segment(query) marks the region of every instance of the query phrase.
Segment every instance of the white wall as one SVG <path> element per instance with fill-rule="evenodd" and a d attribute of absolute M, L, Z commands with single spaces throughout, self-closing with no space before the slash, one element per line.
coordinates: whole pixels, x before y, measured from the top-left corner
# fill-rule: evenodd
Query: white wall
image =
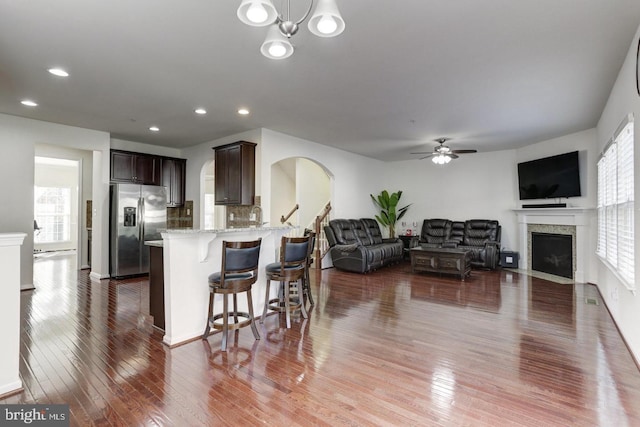
<path fill-rule="evenodd" d="M 402 221 L 407 222 L 407 228 L 413 228 L 412 223 L 418 223 L 418 233 L 425 218 L 446 218 L 454 220 L 478 219 L 497 219 L 502 226 L 502 248 L 516 250 L 519 246 L 516 217 L 512 210 L 522 206 L 518 191 L 517 163 L 572 151 L 580 151 L 581 184 L 584 197 L 570 198 L 567 202 L 569 206 L 594 207 L 596 194 L 595 145 L 596 134 L 594 129 L 540 142 L 520 149 L 462 155 L 457 159 L 443 166 L 433 164 L 429 159 L 388 163 L 386 167 L 385 184 L 374 195 L 385 189 L 391 192 L 403 190 L 400 206 L 412 204 Z M 531 203 L 542 203 L 545 201 L 531 201 Z M 401 224 L 396 231 L 401 232 Z"/>
<path fill-rule="evenodd" d="M 270 198 L 271 178 L 269 172 L 272 165 L 284 159 L 293 157 L 306 158 L 322 166 L 331 180 L 331 190 L 332 218 L 350 218 L 373 217 L 374 211 L 369 194 L 377 191 L 383 181 L 382 174 L 388 164 L 383 162 L 319 144 L 306 140 L 266 129 L 262 129 L 262 152 L 261 163 L 263 172 L 262 176 L 263 212 L 270 212 Z M 278 220 L 274 217 L 272 222 Z"/>
<path fill-rule="evenodd" d="M 562 202 L 566 202 L 568 207 L 585 207 L 592 208 L 596 206 L 597 190 L 597 171 L 596 166 L 598 149 L 597 148 L 597 132 L 595 128 L 530 145 L 516 150 L 516 159 L 517 163 L 574 151 L 579 151 L 580 180 L 582 197 L 574 197 L 567 199 L 562 199 Z M 525 203 L 544 203 L 544 201 L 525 201 Z M 550 202 L 555 202 L 556 198 Z"/>
<path fill-rule="evenodd" d="M 4 155 L 0 158 L 0 180 L 3 184 L 2 196 L 3 202 L 0 206 L 0 232 L 25 232 L 27 236 L 20 252 L 21 273 L 20 284 L 25 285 L 33 285 L 33 215 L 34 157 L 36 144 L 46 144 L 109 153 L 109 137 L 107 133 L 0 114 L 0 150 Z M 93 243 L 95 257 L 92 266 L 98 276 L 108 275 L 108 251 L 102 251 L 101 246 L 108 242 L 108 206 L 109 160 L 108 155 L 103 157 L 93 171 L 100 180 L 93 179 L 94 211 L 94 222 L 98 227 L 94 226 Z"/>
<path fill-rule="evenodd" d="M 280 225 L 280 220 L 281 216 L 288 214 L 291 209 L 296 205 L 296 184 L 295 179 L 296 167 L 296 163 L 295 159 L 285 159 L 271 166 L 271 209 L 270 216 L 273 220 L 273 225 Z M 293 225 L 298 225 L 298 215 L 295 214 L 287 220 Z"/>
<path fill-rule="evenodd" d="M 318 165 L 314 162 L 304 158 L 302 159 L 296 159 L 296 190 L 298 203 L 300 207 L 298 214 L 299 224 L 301 228 L 309 227 L 314 221 L 318 214 L 323 210 L 330 198 L 330 179 L 326 172 Z"/>
<path fill-rule="evenodd" d="M 21 321 L 20 310 L 20 245 L 24 242 L 25 233 L 0 233 L 0 269 L 3 275 L 3 279 L 0 285 L 0 320 L 2 324 L 0 331 L 0 342 L 2 342 L 2 351 L 0 351 L 0 396 L 22 388 L 22 384 L 19 373 L 20 359 L 20 325 Z"/>
<path fill-rule="evenodd" d="M 111 149 L 115 149 L 129 151 L 133 152 L 150 154 L 169 157 L 181 158 L 181 150 L 179 149 L 168 147 L 158 146 L 131 141 L 113 138 L 111 137 L 110 142 Z"/>
<path fill-rule="evenodd" d="M 271 218 L 271 166 L 279 161 L 294 157 L 307 158 L 322 166 L 332 179 L 332 205 L 334 209 L 332 218 L 356 218 L 374 215 L 369 195 L 378 189 L 384 163 L 379 161 L 266 129 L 256 129 L 187 148 L 182 150 L 182 157 L 187 158 L 187 186 L 186 193 L 187 199 L 194 201 L 194 224 L 200 224 L 199 217 L 201 213 L 200 198 L 201 191 L 200 184 L 201 170 L 206 161 L 214 158 L 213 147 L 243 140 L 257 143 L 256 152 L 256 196 L 260 196 L 263 213 L 263 221 L 268 221 L 272 224 L 279 224 L 279 218 Z"/>
<path fill-rule="evenodd" d="M 634 178 L 636 207 L 635 212 L 635 270 L 636 284 L 639 283 L 640 251 L 640 216 L 637 211 L 640 203 L 640 99 L 636 87 L 636 57 L 638 41 L 640 31 L 638 31 L 629 49 L 625 60 L 597 126 L 597 149 L 601 151 L 623 119 L 631 112 L 634 116 L 634 134 L 635 138 L 634 151 Z M 597 258 L 598 275 L 596 282 L 611 313 L 636 359 L 640 361 L 640 288 L 636 294 L 629 291 L 605 265 Z"/>
<path fill-rule="evenodd" d="M 444 218 L 463 221 L 469 219 L 497 219 L 502 227 L 502 246 L 508 248 L 517 248 L 517 229 L 516 217 L 511 210 L 517 207 L 517 185 L 516 154 L 515 149 L 497 152 L 466 154 L 445 165 L 436 165 L 430 159 L 395 162 L 386 164 L 385 184 L 374 191 L 374 195 L 385 189 L 391 192 L 403 190 L 400 206 L 412 204 L 401 221 L 410 223 L 417 222 L 417 230 L 419 234 L 424 218 Z M 398 233 L 401 227 L 397 226 Z"/>
<path fill-rule="evenodd" d="M 261 195 L 259 170 L 260 148 L 261 133 L 260 129 L 253 130 L 232 135 L 219 139 L 182 149 L 180 157 L 187 159 L 186 176 L 186 190 L 185 192 L 186 200 L 193 200 L 194 204 L 193 221 L 195 228 L 200 228 L 201 221 L 200 219 L 204 211 L 202 205 L 203 190 L 201 187 L 201 174 L 203 166 L 209 161 L 215 159 L 215 154 L 213 147 L 219 146 L 243 140 L 259 144 L 256 148 L 256 197 Z M 219 210 L 217 210 L 215 215 L 219 216 Z M 263 204 L 263 215 L 266 215 Z"/>

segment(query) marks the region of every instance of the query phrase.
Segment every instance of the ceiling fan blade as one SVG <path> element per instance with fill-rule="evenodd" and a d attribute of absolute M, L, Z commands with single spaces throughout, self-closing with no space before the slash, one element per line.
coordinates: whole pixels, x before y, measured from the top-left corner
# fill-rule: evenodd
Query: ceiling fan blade
<path fill-rule="evenodd" d="M 455 154 L 451 153 L 450 153 L 447 155 L 453 159 L 455 159 L 459 158 L 459 156 Z"/>
<path fill-rule="evenodd" d="M 433 152 L 412 152 L 409 154 L 433 154 Z"/>
<path fill-rule="evenodd" d="M 464 149 L 460 150 L 452 150 L 452 153 L 461 154 L 473 153 L 477 153 L 477 150 L 473 149 Z"/>
<path fill-rule="evenodd" d="M 420 158 L 419 160 L 421 160 L 431 157 L 435 155 L 435 153 L 431 153 L 425 156 Z"/>

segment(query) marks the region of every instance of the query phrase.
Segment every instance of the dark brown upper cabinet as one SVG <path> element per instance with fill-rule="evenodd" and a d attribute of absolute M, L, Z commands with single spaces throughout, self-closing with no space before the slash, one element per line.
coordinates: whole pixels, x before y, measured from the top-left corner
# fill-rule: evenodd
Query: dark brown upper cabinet
<path fill-rule="evenodd" d="M 167 206 L 174 207 L 184 205 L 185 200 L 186 170 L 186 159 L 170 158 L 163 157 L 162 160 L 162 185 L 167 188 Z"/>
<path fill-rule="evenodd" d="M 110 180 L 116 182 L 127 182 L 152 185 L 161 185 L 161 175 L 160 171 L 161 165 L 161 157 L 152 155 L 118 150 L 111 150 L 111 157 Z"/>
<path fill-rule="evenodd" d="M 217 147 L 212 147 L 215 151 L 215 205 L 253 205 L 255 193 L 255 148 L 257 144 L 245 141 L 238 142 Z"/>
<path fill-rule="evenodd" d="M 110 179 L 114 182 L 120 182 L 150 185 L 161 185 L 167 187 L 167 206 L 175 207 L 184 205 L 185 199 L 186 175 L 186 159 L 164 157 L 155 155 L 118 150 L 111 150 L 111 158 Z"/>

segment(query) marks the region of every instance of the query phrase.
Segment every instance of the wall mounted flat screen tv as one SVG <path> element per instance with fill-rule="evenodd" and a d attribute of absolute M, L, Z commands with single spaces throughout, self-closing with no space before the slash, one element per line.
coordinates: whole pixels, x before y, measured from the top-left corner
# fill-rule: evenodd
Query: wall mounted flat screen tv
<path fill-rule="evenodd" d="M 573 197 L 581 196 L 579 165 L 579 151 L 572 152 L 521 163 L 518 164 L 519 194 L 521 200 Z"/>

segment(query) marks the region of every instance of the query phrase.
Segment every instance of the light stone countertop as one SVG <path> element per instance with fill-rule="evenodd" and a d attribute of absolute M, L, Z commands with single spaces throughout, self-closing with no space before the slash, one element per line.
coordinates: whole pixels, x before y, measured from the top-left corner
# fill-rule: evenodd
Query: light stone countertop
<path fill-rule="evenodd" d="M 224 233 L 242 232 L 251 231 L 267 231 L 276 230 L 295 229 L 300 227 L 288 226 L 268 226 L 266 227 L 240 227 L 236 228 L 216 229 L 202 229 L 182 228 L 168 229 L 162 232 L 164 233 L 175 234 L 200 234 L 217 233 L 215 234 Z"/>

